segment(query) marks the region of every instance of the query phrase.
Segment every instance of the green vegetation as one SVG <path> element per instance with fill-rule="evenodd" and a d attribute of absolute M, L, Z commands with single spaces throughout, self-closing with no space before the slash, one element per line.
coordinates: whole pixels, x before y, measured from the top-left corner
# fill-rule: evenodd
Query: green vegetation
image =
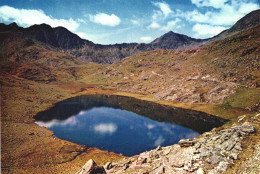
<path fill-rule="evenodd" d="M 244 108 L 244 109 L 255 104 L 256 104 L 260 103 L 260 89 L 258 88 L 254 89 L 250 89 L 240 88 L 241 89 L 237 89 L 235 94 L 228 97 L 224 100 L 224 104 L 228 105 L 235 108 Z"/>
<path fill-rule="evenodd" d="M 202 46 L 183 50 L 157 50 L 145 52 L 124 59 L 114 64 L 108 65 L 103 65 L 95 63 L 85 63 L 70 55 L 71 51 L 61 50 L 24 38 L 18 34 L 9 38 L 10 33 L 0 33 L 0 37 L 9 39 L 2 43 L 0 52 L 1 64 L 1 108 L 3 113 L 1 117 L 2 141 L 2 165 L 6 172 L 22 173 L 26 167 L 27 173 L 47 173 L 51 171 L 67 173 L 71 171 L 77 171 L 88 159 L 93 158 L 98 164 L 103 164 L 109 160 L 114 161 L 123 157 L 122 156 L 84 147 L 58 139 L 54 139 L 51 131 L 35 126 L 33 117 L 36 113 L 46 109 L 61 100 L 78 95 L 91 94 L 114 94 L 133 97 L 166 105 L 196 110 L 231 120 L 237 120 L 240 115 L 250 115 L 259 111 L 260 95 L 260 65 L 259 61 L 260 49 L 259 45 L 260 33 L 260 24 L 247 30 L 241 31 L 220 40 L 212 41 Z M 260 135 L 250 137 L 251 142 L 255 142 Z M 96 52 L 93 59 L 104 52 Z M 116 54 L 114 48 L 111 54 Z M 248 154 L 252 153 L 248 149 Z"/>

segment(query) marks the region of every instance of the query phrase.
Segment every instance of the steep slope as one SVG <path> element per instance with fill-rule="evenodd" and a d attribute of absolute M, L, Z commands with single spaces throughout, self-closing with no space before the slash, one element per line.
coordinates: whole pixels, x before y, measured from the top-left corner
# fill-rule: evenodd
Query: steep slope
<path fill-rule="evenodd" d="M 259 24 L 260 24 L 260 9 L 251 12 L 245 16 L 243 17 L 239 20 L 229 29 L 222 32 L 216 36 L 211 39 L 212 40 L 220 40 L 232 35 L 236 33 L 237 32 L 248 29 L 248 28 L 256 26 Z"/>
<path fill-rule="evenodd" d="M 251 12 L 244 17 L 242 18 L 233 25 L 228 31 L 228 32 L 232 32 L 244 30 L 257 25 L 260 23 L 260 9 L 258 10 L 256 10 Z"/>
<path fill-rule="evenodd" d="M 14 23 L 7 26 L 8 25 L 0 24 L 0 59 L 2 63 L 7 62 L 14 62 L 22 64 L 33 63 L 41 64 L 45 66 L 50 66 L 54 67 L 61 66 L 72 66 L 84 63 L 74 57 L 67 54 L 61 52 L 56 49 L 48 44 L 43 44 L 28 37 L 24 36 L 23 28 L 19 27 Z M 50 41 L 51 43 L 55 42 Z"/>
<path fill-rule="evenodd" d="M 244 96 L 251 97 L 244 103 L 243 107 L 249 106 L 259 100 L 259 96 L 255 95 L 259 92 L 260 80 L 260 47 L 259 43 L 260 35 L 260 25 L 243 31 L 219 41 L 212 42 L 206 46 L 197 48 L 182 50 L 159 50 L 147 52 L 131 57 L 125 59 L 107 68 L 107 71 L 104 72 L 104 78 L 120 91 L 138 91 L 144 93 L 153 94 L 156 99 L 175 100 L 183 102 L 194 103 L 202 102 L 211 103 L 223 103 L 226 97 L 236 94 L 243 93 Z"/>
<path fill-rule="evenodd" d="M 93 45 L 93 43 L 91 42 L 87 42 L 86 40 L 82 40 L 79 36 L 70 32 L 70 31 L 63 27 L 59 27 L 53 28 L 50 26 L 46 24 L 42 24 L 40 25 L 34 25 L 28 28 L 24 29 L 23 33 L 30 38 L 34 40 L 36 40 L 46 44 L 48 44 L 57 48 L 67 49 L 80 48 L 85 44 L 88 44 Z"/>

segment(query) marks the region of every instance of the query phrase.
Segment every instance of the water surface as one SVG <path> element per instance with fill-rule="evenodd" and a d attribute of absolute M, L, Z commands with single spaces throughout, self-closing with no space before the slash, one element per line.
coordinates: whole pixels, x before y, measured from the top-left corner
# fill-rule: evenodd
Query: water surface
<path fill-rule="evenodd" d="M 83 96 L 72 98 L 62 102 L 58 103 L 52 108 L 46 111 L 40 113 L 35 117 L 38 125 L 46 127 L 54 132 L 57 137 L 90 147 L 96 147 L 100 149 L 114 152 L 129 156 L 135 155 L 147 150 L 150 150 L 159 146 L 165 146 L 177 143 L 180 139 L 197 137 L 201 133 L 224 123 L 224 121 L 214 116 L 212 118 L 204 113 L 169 107 L 150 102 L 143 101 L 132 98 L 119 96 L 113 96 L 98 95 L 94 96 Z"/>

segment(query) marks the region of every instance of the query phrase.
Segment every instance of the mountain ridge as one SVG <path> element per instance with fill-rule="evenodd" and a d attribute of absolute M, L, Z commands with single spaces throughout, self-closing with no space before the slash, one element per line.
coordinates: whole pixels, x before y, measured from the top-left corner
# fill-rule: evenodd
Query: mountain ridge
<path fill-rule="evenodd" d="M 237 32 L 247 29 L 251 27 L 258 26 L 256 25 L 260 24 L 260 9 L 252 11 L 237 21 L 232 27 L 228 29 L 223 31 L 217 35 L 211 38 L 210 40 L 212 41 L 224 39 L 224 38 L 232 35 L 236 33 Z"/>
<path fill-rule="evenodd" d="M 215 40 L 220 40 L 239 31 L 246 29 L 250 27 L 255 26 L 260 23 L 259 21 L 254 19 L 260 19 L 260 10 L 255 10 L 245 16 L 238 21 L 235 25 L 219 34 L 211 38 L 205 39 L 197 39 L 181 34 L 170 31 L 152 41 L 152 42 L 146 44 L 144 43 L 127 43 L 104 45 L 100 44 L 96 44 L 86 39 L 82 39 L 77 35 L 71 32 L 63 27 L 57 27 L 53 28 L 47 24 L 34 25 L 27 28 L 19 27 L 16 23 L 12 23 L 8 25 L 0 24 L 0 32 L 7 32 L 11 33 L 12 37 L 16 37 L 15 35 L 31 40 L 30 42 L 34 42 L 38 44 L 43 46 L 44 48 L 67 54 L 67 55 L 75 58 L 86 63 L 90 62 L 94 62 L 104 64 L 112 64 L 121 60 L 126 57 L 136 55 L 143 52 L 160 49 L 185 49 L 203 45 Z M 10 33 L 8 37 L 8 35 L 2 34 L 0 41 L 4 42 L 4 39 L 10 37 Z M 9 50 L 8 46 L 4 45 L 4 49 Z M 20 45 L 20 47 L 26 47 L 26 45 Z M 0 57 L 4 57 L 4 55 L 0 56 Z"/>
<path fill-rule="evenodd" d="M 1 95 L 3 107 L 2 122 L 3 130 L 1 134 L 3 141 L 2 167 L 4 172 L 21 173 L 75 173 L 90 158 L 101 164 L 112 164 L 112 170 L 117 169 L 117 163 L 125 168 L 120 171 L 136 169 L 135 161 L 129 164 L 129 158 L 124 161 L 126 165 L 122 165 L 116 160 L 123 157 L 110 152 L 104 152 L 97 149 L 78 145 L 53 137 L 53 132 L 34 124 L 36 114 L 51 107 L 56 103 L 75 96 L 88 95 L 119 95 L 128 96 L 161 104 L 165 107 L 178 107 L 205 112 L 209 114 L 231 120 L 225 127 L 213 129 L 213 132 L 204 134 L 209 138 L 213 137 L 217 142 L 221 139 L 222 146 L 230 145 L 234 148 L 223 155 L 222 148 L 213 147 L 214 157 L 208 150 L 212 143 L 205 144 L 204 140 L 197 143 L 203 146 L 200 153 L 196 150 L 196 154 L 181 152 L 177 149 L 174 157 L 161 158 L 160 154 L 164 153 L 160 147 L 156 149 L 155 162 L 160 171 L 167 170 L 168 162 L 166 168 L 163 163 L 173 159 L 181 158 L 182 164 L 176 163 L 176 172 L 219 173 L 214 169 L 221 169 L 227 173 L 243 173 L 247 172 L 258 173 L 259 145 L 259 132 L 242 139 L 241 136 L 229 130 L 226 126 L 237 129 L 243 122 L 253 124 L 259 131 L 260 93 L 260 66 L 259 62 L 260 48 L 259 42 L 260 38 L 260 25 L 237 31 L 231 35 L 222 35 L 223 39 L 209 41 L 202 46 L 179 50 L 175 49 L 167 49 L 153 50 L 129 57 L 110 65 L 105 65 L 94 63 L 85 63 L 89 61 L 114 62 L 118 57 L 130 54 L 137 54 L 134 49 L 145 50 L 145 44 L 127 44 L 108 46 L 95 45 L 91 48 L 85 47 L 66 50 L 52 46 L 28 37 L 13 24 L 13 29 L 0 24 L 0 31 Z M 138 170 L 144 169 L 141 173 L 147 172 L 147 165 L 150 165 L 149 161 L 133 157 L 143 164 L 143 168 L 137 165 Z M 243 140 L 237 148 L 229 142 L 238 138 Z M 191 162 L 184 162 L 182 154 L 186 153 Z M 89 57 L 85 62 L 80 61 L 86 51 Z M 141 108 L 136 104 L 128 101 L 131 107 Z M 153 107 L 147 107 L 147 111 L 154 112 Z M 158 153 L 163 162 L 158 164 Z M 210 156 L 205 160 L 205 155 L 207 151 Z M 197 166 L 198 162 L 195 158 L 203 161 Z M 227 129 L 229 134 L 221 134 Z M 221 153 L 215 153 L 218 148 Z M 224 136 L 217 139 L 219 134 Z M 227 136 L 232 138 L 226 141 Z M 188 146 L 182 149 L 187 150 Z M 237 156 L 238 151 L 242 152 Z M 65 41 L 69 43 L 65 36 Z M 128 102 L 122 100 L 118 102 Z M 193 143 L 198 141 L 193 139 Z M 47 39 L 46 42 L 52 41 Z"/>
<path fill-rule="evenodd" d="M 100 44 L 96 44 L 88 40 L 82 39 L 77 35 L 71 32 L 63 27 L 57 27 L 53 28 L 46 24 L 34 25 L 27 28 L 23 28 L 14 23 L 8 25 L 2 24 L 0 26 L 0 32 L 7 31 L 18 33 L 26 38 L 30 39 L 33 41 L 48 47 L 51 46 L 59 51 L 65 52 L 67 54 L 85 62 L 93 62 L 105 64 L 109 64 L 114 63 L 126 57 L 138 54 L 142 52 L 149 51 L 157 49 L 179 49 L 188 48 L 192 44 L 198 44 L 203 40 L 196 39 L 170 31 L 162 36 L 156 39 L 152 42 L 147 44 L 143 43 L 127 43 L 104 45 Z"/>
<path fill-rule="evenodd" d="M 187 36 L 183 34 L 176 33 L 172 31 L 170 31 L 152 41 L 150 44 L 155 48 L 158 47 L 161 49 L 168 49 L 177 48 L 181 49 L 182 48 L 189 47 L 189 45 L 198 43 L 208 40 L 206 39 L 197 39 Z"/>

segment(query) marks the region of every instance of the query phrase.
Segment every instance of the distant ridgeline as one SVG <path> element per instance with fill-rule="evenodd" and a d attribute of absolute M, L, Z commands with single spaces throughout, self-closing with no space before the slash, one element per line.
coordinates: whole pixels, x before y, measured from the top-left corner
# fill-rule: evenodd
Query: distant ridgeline
<path fill-rule="evenodd" d="M 181 34 L 175 33 L 171 31 L 156 39 L 150 43 L 146 44 L 142 43 L 127 43 L 107 45 L 96 44 L 90 41 L 81 38 L 77 35 L 62 27 L 53 28 L 46 24 L 35 25 L 25 28 L 20 27 L 15 23 L 9 24 L 11 25 L 0 24 L 0 43 L 1 49 L 0 56 L 1 60 L 5 57 L 13 57 L 14 60 L 20 59 L 16 56 L 20 56 L 24 53 L 17 54 L 20 48 L 26 48 L 34 46 L 36 44 L 39 52 L 43 51 L 49 51 L 62 53 L 71 59 L 75 58 L 83 62 L 94 62 L 104 64 L 111 64 L 117 62 L 126 57 L 138 54 L 142 52 L 159 49 L 183 49 L 201 45 L 211 41 L 212 40 L 217 40 L 225 38 L 235 32 L 240 31 L 259 24 L 260 18 L 260 10 L 257 10 L 250 13 L 240 20 L 231 28 L 210 39 L 195 39 Z M 32 59 L 38 59 L 40 55 L 33 51 L 33 55 Z M 16 43 L 16 39 L 24 41 Z M 8 45 L 4 43 L 12 43 Z"/>

